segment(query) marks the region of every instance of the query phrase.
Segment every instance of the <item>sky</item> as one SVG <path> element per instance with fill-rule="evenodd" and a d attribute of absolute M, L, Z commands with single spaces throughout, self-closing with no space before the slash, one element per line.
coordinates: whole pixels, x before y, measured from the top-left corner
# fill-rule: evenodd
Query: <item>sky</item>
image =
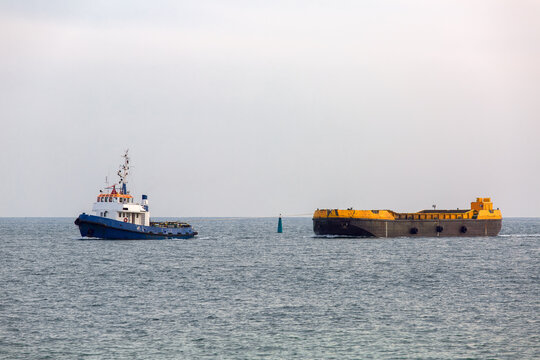
<path fill-rule="evenodd" d="M 152 216 L 266 216 L 310 214 L 317 208 L 387 209 L 413 211 L 432 208 L 467 208 L 476 197 L 491 197 L 505 217 L 540 216 L 540 1 L 467 0 L 287 1 L 181 1 L 171 0 L 31 1 L 0 0 L 0 216 L 75 216 L 89 211 L 107 177 L 113 183 L 124 149 L 130 150 L 132 169 L 128 187 L 137 198 L 148 193 Z"/>

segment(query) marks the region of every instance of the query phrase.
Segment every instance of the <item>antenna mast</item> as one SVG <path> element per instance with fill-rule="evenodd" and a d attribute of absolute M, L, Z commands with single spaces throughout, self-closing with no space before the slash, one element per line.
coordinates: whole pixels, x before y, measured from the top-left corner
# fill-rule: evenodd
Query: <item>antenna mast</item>
<path fill-rule="evenodd" d="M 116 174 L 120 177 L 119 184 L 121 188 L 121 193 L 123 194 L 127 194 L 127 177 L 129 173 L 129 158 L 128 153 L 129 149 L 126 149 L 124 155 L 121 156 L 124 158 L 124 164 L 120 166 L 120 168 Z"/>

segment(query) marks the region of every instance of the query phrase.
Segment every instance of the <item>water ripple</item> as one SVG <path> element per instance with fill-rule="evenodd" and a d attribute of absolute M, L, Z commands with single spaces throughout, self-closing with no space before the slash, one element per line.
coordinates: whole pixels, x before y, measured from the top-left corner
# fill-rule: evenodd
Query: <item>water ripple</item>
<path fill-rule="evenodd" d="M 0 290 L 0 358 L 72 359 L 193 358 L 209 359 L 284 358 L 291 359 L 426 358 L 539 358 L 540 300 L 539 277 L 540 219 L 506 219 L 501 236 L 486 238 L 409 238 L 387 239 L 314 237 L 310 219 L 284 218 L 284 234 L 276 234 L 277 219 L 189 219 L 201 236 L 190 240 L 136 241 L 80 241 L 71 219 L 0 219 Z"/>

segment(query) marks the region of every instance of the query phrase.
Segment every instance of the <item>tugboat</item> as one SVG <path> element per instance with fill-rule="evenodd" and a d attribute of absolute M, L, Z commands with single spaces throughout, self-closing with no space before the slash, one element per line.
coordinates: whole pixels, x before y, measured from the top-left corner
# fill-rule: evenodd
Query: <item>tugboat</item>
<path fill-rule="evenodd" d="M 467 237 L 472 236 L 496 236 L 500 232 L 502 224 L 502 215 L 499 209 L 493 210 L 493 204 L 490 198 L 478 198 L 471 203 L 471 208 L 463 210 L 436 210 L 424 210 L 413 213 L 398 213 L 391 210 L 365 210 L 317 209 L 313 216 L 313 228 L 316 235 L 328 235 L 366 237 L 411 237 L 418 236 L 422 237 L 441 236 Z"/>
<path fill-rule="evenodd" d="M 105 239 L 119 239 L 124 240 L 137 239 L 187 239 L 198 235 L 189 224 L 175 221 L 163 222 L 151 222 L 147 195 L 142 195 L 141 204 L 134 202 L 134 198 L 127 189 L 127 177 L 129 173 L 129 161 L 128 150 L 123 154 L 124 164 L 120 166 L 118 173 L 120 179 L 118 183 L 119 190 L 116 189 L 117 183 L 100 191 L 92 210 L 96 215 L 81 213 L 74 222 L 79 228 L 81 236 Z"/>

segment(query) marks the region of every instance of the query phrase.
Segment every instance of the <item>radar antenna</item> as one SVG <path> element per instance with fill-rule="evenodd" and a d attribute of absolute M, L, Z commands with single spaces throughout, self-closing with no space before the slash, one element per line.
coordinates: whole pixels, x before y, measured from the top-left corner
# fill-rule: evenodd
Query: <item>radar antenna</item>
<path fill-rule="evenodd" d="M 129 158 L 128 153 L 129 149 L 126 149 L 124 155 L 121 156 L 124 158 L 124 164 L 121 165 L 117 173 L 120 179 L 118 183 L 120 184 L 121 190 L 123 194 L 127 194 L 127 177 L 129 173 Z"/>

